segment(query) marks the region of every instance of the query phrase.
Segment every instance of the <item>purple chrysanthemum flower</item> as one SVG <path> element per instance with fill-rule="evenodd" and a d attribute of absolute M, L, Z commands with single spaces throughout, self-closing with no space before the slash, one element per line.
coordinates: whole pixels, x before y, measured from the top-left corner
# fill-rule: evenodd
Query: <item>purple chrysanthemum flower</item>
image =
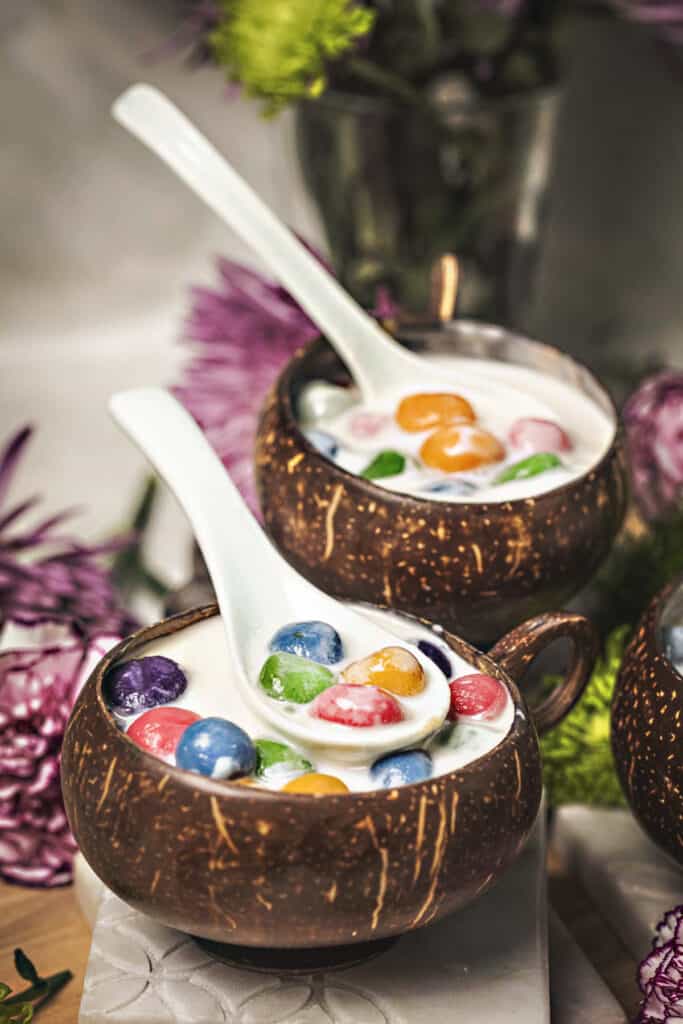
<path fill-rule="evenodd" d="M 660 518 L 675 508 L 683 496 L 683 373 L 674 370 L 660 372 L 646 379 L 626 402 L 623 411 L 623 420 L 627 435 L 632 483 L 635 496 L 644 514 L 650 519 Z"/>
<path fill-rule="evenodd" d="M 29 885 L 55 886 L 70 881 L 74 845 L 63 809 L 59 778 L 59 753 L 65 725 L 80 684 L 105 651 L 135 624 L 121 605 L 101 558 L 121 545 L 112 544 L 88 547 L 63 535 L 61 529 L 67 513 L 58 514 L 29 527 L 24 525 L 26 517 L 37 505 L 36 497 L 6 508 L 6 500 L 14 471 L 32 432 L 28 427 L 16 434 L 0 454 L 0 628 L 3 637 L 0 652 L 0 878 Z"/>
<path fill-rule="evenodd" d="M 639 984 L 644 997 L 636 1024 L 677 1024 L 683 1017 L 683 904 L 668 912 L 658 925 L 652 951 L 641 963 L 639 971 Z"/>
<path fill-rule="evenodd" d="M 135 622 L 125 611 L 102 563 L 102 558 L 121 548 L 121 540 L 90 547 L 61 534 L 61 528 L 69 512 L 60 513 L 29 527 L 23 525 L 26 516 L 39 502 L 34 497 L 2 510 L 18 462 L 32 433 L 27 426 L 15 435 L 0 454 L 0 625 L 9 620 L 27 626 L 50 622 L 66 624 L 76 636 L 86 639 L 102 633 L 124 635 L 135 627 Z"/>
<path fill-rule="evenodd" d="M 55 887 L 70 881 L 75 842 L 70 832 L 62 802 L 59 771 L 61 741 L 74 699 L 93 666 L 119 638 L 102 636 L 85 647 L 81 643 L 45 648 L 0 651 L 0 877 L 7 881 L 28 885 Z"/>
<path fill-rule="evenodd" d="M 193 288 L 194 303 L 186 325 L 186 336 L 193 344 L 194 354 L 175 393 L 202 427 L 250 507 L 258 514 L 253 467 L 253 451 L 259 412 L 265 396 L 282 368 L 295 351 L 320 334 L 317 328 L 285 289 L 243 266 L 219 257 L 218 267 L 221 280 L 218 289 Z M 393 319 L 397 310 L 386 289 L 378 289 L 375 313 L 382 319 Z"/>
<path fill-rule="evenodd" d="M 194 345 L 194 355 L 175 393 L 201 426 L 248 503 L 256 511 L 252 456 L 258 413 L 264 397 L 282 367 L 298 347 L 317 337 L 317 328 L 282 288 L 265 280 L 257 273 L 221 257 L 217 262 L 221 281 L 218 289 L 194 288 L 192 309 L 186 325 L 186 336 Z"/>

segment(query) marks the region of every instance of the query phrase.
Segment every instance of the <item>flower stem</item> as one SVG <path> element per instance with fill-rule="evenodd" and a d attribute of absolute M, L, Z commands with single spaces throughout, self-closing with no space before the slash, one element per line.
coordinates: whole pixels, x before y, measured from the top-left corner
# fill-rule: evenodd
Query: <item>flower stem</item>
<path fill-rule="evenodd" d="M 2 1005 L 9 1006 L 33 1001 L 35 1013 L 39 1010 L 61 990 L 73 977 L 72 972 L 68 969 L 59 972 L 32 985 L 23 991 L 16 994 L 5 1000 Z"/>
<path fill-rule="evenodd" d="M 131 522 L 126 532 L 131 538 L 130 542 L 118 552 L 112 563 L 111 579 L 125 600 L 129 602 L 138 589 L 147 590 L 155 597 L 164 598 L 168 593 L 169 588 L 145 566 L 142 550 L 142 544 L 152 516 L 159 489 L 158 480 L 154 475 L 150 475 L 146 480 L 138 503 L 135 508 Z"/>
<path fill-rule="evenodd" d="M 349 71 L 362 81 L 413 105 L 424 105 L 424 101 L 420 93 L 399 76 L 394 74 L 364 57 L 356 55 L 348 59 L 346 65 Z"/>

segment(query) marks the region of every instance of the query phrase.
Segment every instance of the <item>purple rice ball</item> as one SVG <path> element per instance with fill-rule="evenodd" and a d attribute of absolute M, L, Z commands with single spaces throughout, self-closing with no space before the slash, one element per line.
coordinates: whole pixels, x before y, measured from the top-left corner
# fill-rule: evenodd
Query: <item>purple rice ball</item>
<path fill-rule="evenodd" d="M 129 716 L 176 700 L 186 690 L 187 678 L 179 665 L 171 659 L 161 656 L 150 656 L 131 660 L 114 667 L 107 675 L 104 685 L 105 697 L 112 711 L 123 716 Z"/>

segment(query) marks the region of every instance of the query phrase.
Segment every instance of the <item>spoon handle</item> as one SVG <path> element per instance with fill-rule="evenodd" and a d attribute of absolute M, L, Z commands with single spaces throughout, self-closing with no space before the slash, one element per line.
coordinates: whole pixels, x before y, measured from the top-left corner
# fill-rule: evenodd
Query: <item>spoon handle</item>
<path fill-rule="evenodd" d="M 192 417 L 168 391 L 160 388 L 143 388 L 117 393 L 110 398 L 110 411 L 115 420 L 142 451 L 173 492 L 187 515 L 206 563 L 226 627 L 238 630 L 248 625 L 254 606 L 259 600 L 259 588 L 268 587 L 268 581 L 282 573 L 281 560 L 248 509 L 217 455 Z M 269 602 L 278 601 L 277 588 L 269 594 Z"/>
<path fill-rule="evenodd" d="M 276 216 L 187 117 L 157 89 L 145 84 L 131 86 L 116 100 L 112 109 L 114 118 L 151 149 L 258 254 L 278 280 L 292 295 L 329 340 L 346 364 L 366 400 L 371 401 L 394 383 L 400 383 L 414 366 L 414 360 L 364 311 Z"/>

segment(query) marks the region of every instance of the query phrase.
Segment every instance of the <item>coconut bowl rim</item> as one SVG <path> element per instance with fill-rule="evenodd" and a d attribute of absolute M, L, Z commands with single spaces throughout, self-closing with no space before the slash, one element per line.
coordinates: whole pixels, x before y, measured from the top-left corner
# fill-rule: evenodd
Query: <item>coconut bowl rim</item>
<path fill-rule="evenodd" d="M 294 413 L 292 395 L 295 373 L 316 348 L 328 347 L 334 351 L 325 337 L 320 334 L 295 352 L 280 372 L 275 382 L 274 393 L 283 412 L 287 428 L 292 431 L 308 456 L 340 476 L 342 481 L 363 491 L 371 501 L 386 501 L 390 505 L 412 506 L 422 514 L 440 508 L 452 516 L 459 511 L 464 515 L 471 516 L 476 512 L 485 515 L 501 510 L 515 514 L 547 498 L 568 494 L 586 480 L 598 476 L 617 455 L 623 443 L 624 429 L 614 401 L 606 387 L 586 364 L 552 344 L 537 341 L 519 333 L 489 323 L 465 319 L 454 319 L 436 327 L 444 332 L 453 328 L 454 334 L 462 328 L 486 335 L 506 336 L 515 344 L 521 343 L 546 352 L 561 360 L 572 364 L 588 377 L 604 399 L 606 411 L 612 420 L 613 430 L 609 444 L 599 459 L 582 473 L 563 484 L 535 495 L 500 501 L 477 502 L 438 500 L 388 489 L 343 468 L 319 451 L 306 437 Z M 399 332 L 399 338 L 409 333 L 419 335 L 419 328 L 411 326 L 409 331 Z M 434 326 L 425 325 L 423 331 L 435 330 Z"/>

